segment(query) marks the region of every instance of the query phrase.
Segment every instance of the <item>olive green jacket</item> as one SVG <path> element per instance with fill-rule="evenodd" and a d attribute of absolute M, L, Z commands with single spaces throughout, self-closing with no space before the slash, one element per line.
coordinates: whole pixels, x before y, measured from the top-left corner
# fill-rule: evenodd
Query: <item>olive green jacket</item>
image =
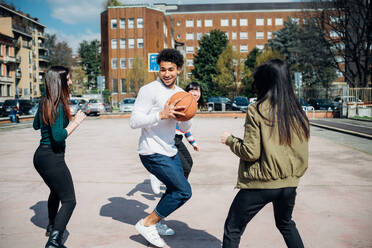
<path fill-rule="evenodd" d="M 265 188 L 269 189 L 289 187 L 297 187 L 299 182 L 300 177 L 304 174 L 308 166 L 308 141 L 304 138 L 300 139 L 293 131 L 292 136 L 291 146 L 279 145 L 279 134 L 277 126 L 271 127 L 268 122 L 259 115 L 256 108 L 256 104 L 252 104 L 248 107 L 245 125 L 244 141 L 231 135 L 227 138 L 226 143 L 230 148 L 240 159 L 238 175 L 237 188 L 244 189 Z M 260 111 L 265 117 L 269 117 L 269 104 L 267 101 L 260 105 Z M 271 133 L 271 128 L 274 128 L 272 134 Z"/>

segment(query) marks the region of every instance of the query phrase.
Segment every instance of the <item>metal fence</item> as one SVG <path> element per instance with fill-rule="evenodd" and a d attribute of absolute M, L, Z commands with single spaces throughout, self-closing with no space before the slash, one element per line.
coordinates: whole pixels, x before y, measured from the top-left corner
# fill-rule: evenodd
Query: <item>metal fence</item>
<path fill-rule="evenodd" d="M 354 99 L 359 99 L 361 103 L 362 102 L 364 104 L 372 104 L 372 88 L 349 88 L 348 91 L 348 96 L 351 96 L 356 98 Z"/>

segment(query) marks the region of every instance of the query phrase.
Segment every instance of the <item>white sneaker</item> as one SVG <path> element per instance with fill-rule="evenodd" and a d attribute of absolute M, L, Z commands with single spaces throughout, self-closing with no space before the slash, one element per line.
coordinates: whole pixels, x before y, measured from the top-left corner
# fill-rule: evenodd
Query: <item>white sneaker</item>
<path fill-rule="evenodd" d="M 156 194 L 159 194 L 160 192 L 160 188 L 161 182 L 157 177 L 152 174 L 150 174 L 150 179 L 152 191 Z"/>
<path fill-rule="evenodd" d="M 136 230 L 149 242 L 154 245 L 158 247 L 162 247 L 165 245 L 164 240 L 160 237 L 156 227 L 156 225 L 146 226 L 143 225 L 143 219 L 142 219 L 138 221 L 135 226 Z"/>
<path fill-rule="evenodd" d="M 156 228 L 159 234 L 159 235 L 166 236 L 170 236 L 175 234 L 175 231 L 167 226 L 166 224 L 162 224 L 160 221 L 156 224 Z"/>

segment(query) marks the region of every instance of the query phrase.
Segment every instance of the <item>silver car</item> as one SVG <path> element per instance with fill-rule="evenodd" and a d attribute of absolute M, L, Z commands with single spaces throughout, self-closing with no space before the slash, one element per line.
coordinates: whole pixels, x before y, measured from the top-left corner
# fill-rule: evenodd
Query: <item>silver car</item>
<path fill-rule="evenodd" d="M 70 113 L 71 115 L 75 115 L 78 111 L 80 109 L 79 105 L 79 101 L 75 99 L 70 99 L 69 104 L 70 109 Z"/>
<path fill-rule="evenodd" d="M 120 102 L 119 109 L 120 112 L 132 112 L 134 107 L 135 99 L 136 98 L 127 98 L 125 99 L 124 99 Z"/>
<path fill-rule="evenodd" d="M 81 110 L 87 115 L 99 115 L 103 113 L 105 113 L 105 107 L 104 103 L 102 99 L 90 99 L 88 103 L 84 105 L 83 109 Z"/>

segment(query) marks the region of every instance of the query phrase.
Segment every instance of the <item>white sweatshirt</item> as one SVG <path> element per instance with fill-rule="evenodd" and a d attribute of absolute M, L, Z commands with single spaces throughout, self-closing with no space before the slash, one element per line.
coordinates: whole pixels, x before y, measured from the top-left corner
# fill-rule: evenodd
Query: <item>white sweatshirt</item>
<path fill-rule="evenodd" d="M 173 119 L 168 119 L 160 120 L 160 113 L 164 108 L 165 104 L 170 97 L 177 92 L 184 90 L 177 86 L 173 89 L 166 87 L 159 79 L 148 84 L 141 87 L 137 96 L 131 116 L 130 123 L 131 128 L 142 128 L 137 152 L 142 155 L 148 155 L 157 153 L 171 157 L 177 154 L 177 149 L 174 144 L 174 138 L 177 121 Z M 180 128 L 187 130 L 191 128 L 191 121 L 184 122 L 179 122 Z"/>

